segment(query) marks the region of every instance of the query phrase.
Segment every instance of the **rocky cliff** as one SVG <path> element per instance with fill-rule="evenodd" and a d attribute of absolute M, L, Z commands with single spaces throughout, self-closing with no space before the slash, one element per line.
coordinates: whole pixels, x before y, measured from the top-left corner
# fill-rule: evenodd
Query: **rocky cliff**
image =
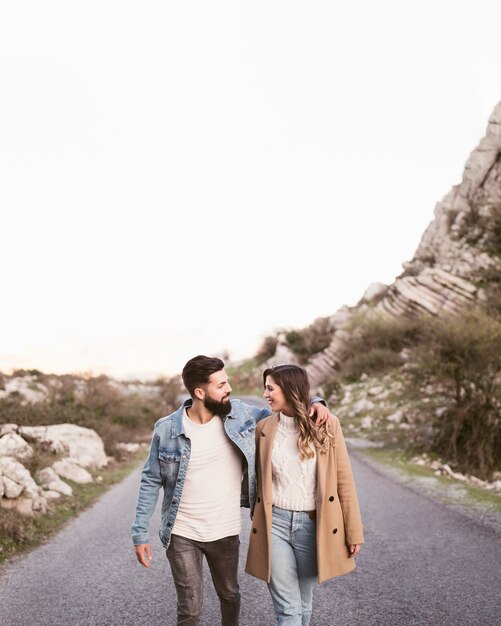
<path fill-rule="evenodd" d="M 355 314 L 362 312 L 374 312 L 389 316 L 410 316 L 419 311 L 438 316 L 441 312 L 456 313 L 468 303 L 482 300 L 485 296 L 483 288 L 487 276 L 492 280 L 501 275 L 501 258 L 498 247 L 501 236 L 501 101 L 492 112 L 484 137 L 470 155 L 466 163 L 462 180 L 436 205 L 434 218 L 424 233 L 412 260 L 403 264 L 403 273 L 389 286 L 378 284 L 369 287 L 356 307 L 344 307 L 332 316 L 331 320 L 334 331 L 332 342 L 326 349 L 310 358 L 307 368 L 313 388 L 320 386 L 334 374 L 337 368 L 348 323 Z"/>

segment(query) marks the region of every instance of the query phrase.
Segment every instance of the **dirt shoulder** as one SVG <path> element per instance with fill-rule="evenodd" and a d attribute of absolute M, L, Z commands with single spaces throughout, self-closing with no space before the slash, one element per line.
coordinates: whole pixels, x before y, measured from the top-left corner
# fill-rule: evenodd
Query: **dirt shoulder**
<path fill-rule="evenodd" d="M 416 462 L 416 459 L 409 458 L 402 451 L 385 448 L 378 443 L 365 439 L 347 437 L 347 443 L 350 449 L 350 454 L 356 454 L 361 461 L 367 463 L 376 471 L 404 484 L 409 488 L 437 501 L 489 529 L 501 537 L 501 494 L 485 488 L 459 480 L 440 471 Z"/>

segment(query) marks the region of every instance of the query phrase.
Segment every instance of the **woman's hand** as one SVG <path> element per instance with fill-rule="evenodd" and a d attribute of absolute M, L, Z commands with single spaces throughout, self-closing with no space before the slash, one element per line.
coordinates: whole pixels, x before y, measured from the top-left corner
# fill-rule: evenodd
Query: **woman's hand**
<path fill-rule="evenodd" d="M 362 544 L 352 544 L 350 545 L 349 546 L 349 551 L 350 553 L 349 558 L 355 557 L 359 552 L 361 548 Z"/>

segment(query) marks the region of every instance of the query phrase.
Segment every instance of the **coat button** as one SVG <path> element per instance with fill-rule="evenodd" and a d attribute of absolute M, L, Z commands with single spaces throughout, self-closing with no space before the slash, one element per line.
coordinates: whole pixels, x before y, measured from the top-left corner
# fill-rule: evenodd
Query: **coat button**
<path fill-rule="evenodd" d="M 329 499 L 330 502 L 333 502 L 335 498 L 333 497 L 335 496 L 330 496 Z"/>
<path fill-rule="evenodd" d="M 256 534 L 257 533 L 257 529 L 255 528 L 252 529 L 253 534 Z"/>
<path fill-rule="evenodd" d="M 334 535 L 335 534 L 338 532 L 338 529 L 336 528 L 332 531 Z"/>
<path fill-rule="evenodd" d="M 259 496 L 257 499 L 258 504 L 259 503 L 261 502 L 261 498 Z"/>

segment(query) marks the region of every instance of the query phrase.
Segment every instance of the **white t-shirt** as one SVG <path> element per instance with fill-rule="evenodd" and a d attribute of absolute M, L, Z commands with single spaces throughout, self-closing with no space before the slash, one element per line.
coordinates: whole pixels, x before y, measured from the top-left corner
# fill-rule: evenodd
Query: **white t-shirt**
<path fill-rule="evenodd" d="M 191 452 L 186 476 L 177 516 L 173 527 L 172 534 L 199 541 L 213 541 L 225 537 L 239 534 L 241 529 L 240 508 L 240 499 L 242 476 L 242 455 L 225 433 L 223 421 L 218 415 L 205 424 L 199 424 L 190 420 L 185 409 L 183 417 L 183 425 L 186 435 L 191 441 Z"/>

